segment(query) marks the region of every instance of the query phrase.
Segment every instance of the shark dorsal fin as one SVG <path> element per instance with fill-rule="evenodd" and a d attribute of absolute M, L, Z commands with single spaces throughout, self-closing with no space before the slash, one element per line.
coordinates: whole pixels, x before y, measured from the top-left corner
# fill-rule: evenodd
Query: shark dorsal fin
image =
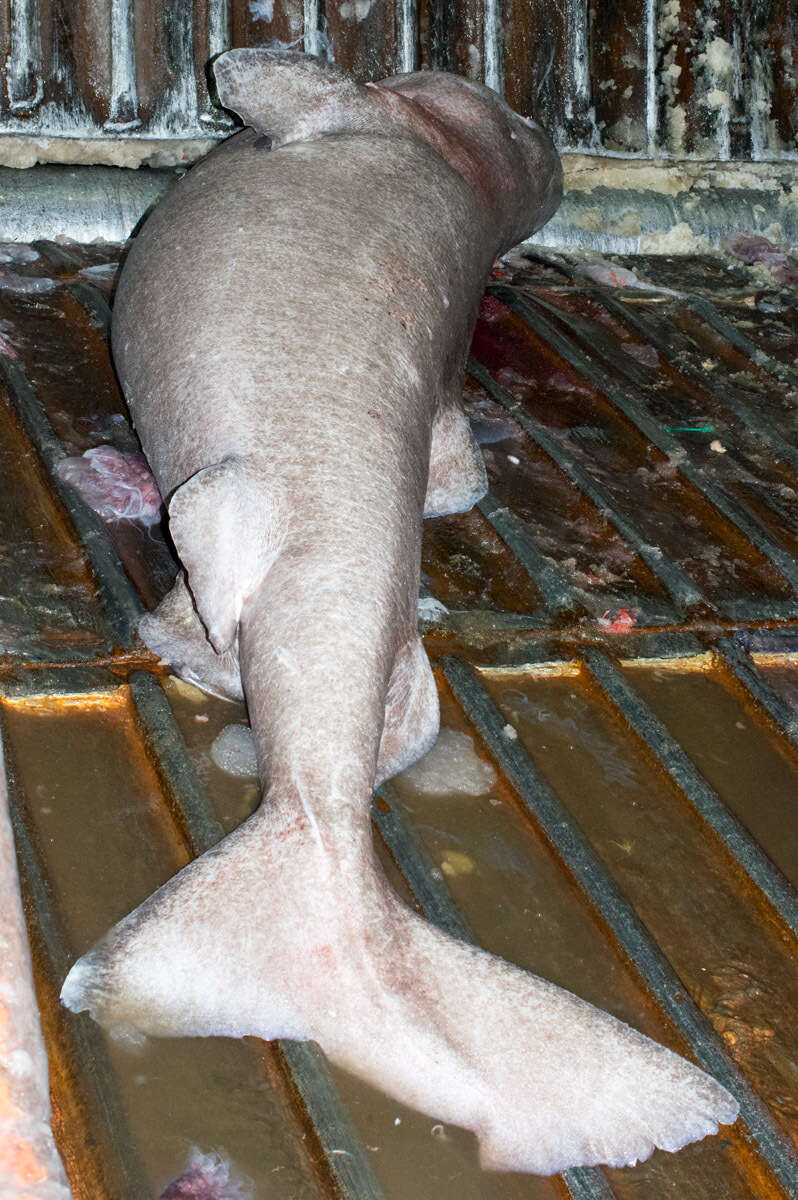
<path fill-rule="evenodd" d="M 264 46 L 229 50 L 214 60 L 213 70 L 221 104 L 241 117 L 245 124 L 270 137 L 275 145 L 304 140 L 360 127 L 368 110 L 373 109 L 372 96 L 341 68 L 321 58 L 295 51 L 275 50 Z"/>

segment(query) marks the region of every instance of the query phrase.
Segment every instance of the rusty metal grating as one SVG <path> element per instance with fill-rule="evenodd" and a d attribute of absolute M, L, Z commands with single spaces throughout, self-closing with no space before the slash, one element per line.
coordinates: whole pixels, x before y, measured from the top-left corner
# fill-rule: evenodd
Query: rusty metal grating
<path fill-rule="evenodd" d="M 738 1095 L 744 1118 L 729 1134 L 623 1172 L 578 1169 L 556 1180 L 479 1173 L 470 1137 L 413 1114 L 328 1066 L 315 1047 L 294 1043 L 168 1041 L 131 1055 L 55 1002 L 71 959 L 180 866 L 238 824 L 258 802 L 254 783 L 223 776 L 208 757 L 214 735 L 244 712 L 176 681 L 135 642 L 135 622 L 168 588 L 175 566 L 162 529 L 100 519 L 58 474 L 59 460 L 101 443 L 134 449 L 105 344 L 115 248 L 37 244 L 37 260 L 14 269 L 24 284 L 0 289 L 3 501 L 0 517 L 0 689 L 3 743 L 52 1084 L 56 1134 L 77 1198 L 153 1197 L 181 1170 L 189 1145 L 221 1149 L 268 1196 L 435 1197 L 774 1197 L 796 1195 L 796 884 L 798 840 L 794 811 L 798 710 L 795 310 L 785 292 L 719 260 L 627 263 L 650 286 L 617 288 L 584 277 L 584 262 L 543 255 L 498 265 L 484 301 L 466 381 L 467 404 L 483 435 L 492 490 L 475 512 L 426 524 L 420 613 L 437 672 L 445 726 L 467 733 L 497 774 L 489 797 L 423 794 L 402 776 L 382 788 L 372 809 L 380 856 L 394 885 L 434 921 L 582 994 L 703 1064 Z"/>

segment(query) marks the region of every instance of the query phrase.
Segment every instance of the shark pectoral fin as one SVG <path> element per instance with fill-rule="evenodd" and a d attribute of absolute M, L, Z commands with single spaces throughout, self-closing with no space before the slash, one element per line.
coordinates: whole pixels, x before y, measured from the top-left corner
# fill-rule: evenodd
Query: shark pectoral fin
<path fill-rule="evenodd" d="M 469 421 L 458 402 L 445 402 L 441 406 L 433 424 L 428 482 L 424 510 L 424 517 L 440 516 L 469 510 L 487 491 L 487 479 L 483 457 L 471 430 Z"/>
<path fill-rule="evenodd" d="M 390 679 L 385 708 L 385 715 L 378 756 L 376 784 L 380 783 L 408 767 L 430 749 L 439 732 L 439 705 L 437 689 L 429 660 L 420 639 L 417 635 L 401 649 L 396 658 Z"/>
<path fill-rule="evenodd" d="M 251 476 L 244 462 L 231 458 L 199 471 L 174 492 L 168 507 L 170 533 L 187 574 L 188 584 L 210 643 L 219 655 L 233 648 L 243 604 L 260 586 L 277 553 L 278 541 L 273 507 Z"/>

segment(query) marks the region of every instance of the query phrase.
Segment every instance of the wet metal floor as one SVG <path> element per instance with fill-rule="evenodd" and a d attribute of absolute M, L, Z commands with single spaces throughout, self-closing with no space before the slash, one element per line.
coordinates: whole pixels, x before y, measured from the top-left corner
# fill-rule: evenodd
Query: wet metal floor
<path fill-rule="evenodd" d="M 798 1124 L 798 829 L 795 770 L 798 753 L 798 304 L 776 271 L 731 260 L 634 259 L 632 280 L 552 255 L 498 266 L 483 302 L 465 386 L 470 413 L 484 442 L 491 491 L 470 514 L 426 522 L 420 614 L 439 683 L 444 728 L 464 734 L 490 770 L 479 795 L 459 789 L 456 764 L 433 789 L 411 772 L 383 787 L 372 810 L 381 859 L 397 889 L 432 919 L 603 1007 L 706 1067 L 737 1095 L 744 1117 L 727 1134 L 624 1171 L 577 1170 L 555 1179 L 480 1172 L 471 1135 L 410 1111 L 328 1065 L 312 1045 L 216 1039 L 159 1041 L 133 1054 L 57 1004 L 57 992 L 72 960 L 188 860 L 233 828 L 259 803 L 255 779 L 221 771 L 210 751 L 217 734 L 246 713 L 174 678 L 135 641 L 136 619 L 166 592 L 176 567 L 161 526 L 98 517 L 62 477 L 58 463 L 99 445 L 136 450 L 105 345 L 118 248 L 45 244 L 29 262 L 0 267 L 0 701 L 16 840 L 51 1074 L 56 1136 L 77 1200 L 150 1200 L 180 1174 L 192 1149 L 221 1154 L 259 1198 L 578 1200 L 738 1200 L 795 1195 Z"/>

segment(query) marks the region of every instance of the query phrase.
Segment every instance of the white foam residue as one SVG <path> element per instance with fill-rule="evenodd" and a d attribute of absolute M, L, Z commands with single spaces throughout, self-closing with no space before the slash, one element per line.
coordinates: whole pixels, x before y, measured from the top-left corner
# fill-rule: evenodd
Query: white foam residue
<path fill-rule="evenodd" d="M 714 109 L 728 109 L 730 104 L 730 97 L 728 91 L 716 88 L 708 90 L 706 98 L 706 102 L 709 108 Z"/>
<path fill-rule="evenodd" d="M 254 20 L 260 20 L 266 22 L 272 22 L 274 13 L 274 0 L 249 0 L 248 7 L 251 15 Z"/>
<path fill-rule="evenodd" d="M 254 738 L 251 729 L 245 725 L 234 723 L 224 727 L 212 743 L 210 752 L 212 760 L 220 769 L 231 775 L 239 777 L 257 777 L 258 769 Z"/>
<path fill-rule="evenodd" d="M 188 137 L 182 138 L 146 138 L 119 139 L 91 136 L 87 132 L 86 136 L 72 135 L 34 136 L 8 135 L 0 143 L 0 165 L 16 168 L 27 168 L 39 163 L 89 164 L 114 165 L 134 168 L 144 165 L 159 167 L 185 165 L 207 154 L 217 142 L 214 138 Z M 122 236 L 114 226 L 108 235 L 104 232 L 102 240 L 115 241 L 124 240 L 130 232 L 127 226 Z M 36 231 L 40 228 L 31 218 L 29 228 Z M 82 234 L 79 241 L 91 240 Z M 30 236 L 40 236 L 37 231 Z"/>
<path fill-rule="evenodd" d="M 686 128 L 686 117 L 684 105 L 678 104 L 674 104 L 670 110 L 670 123 L 669 127 L 670 135 L 670 146 L 673 153 L 676 154 L 683 152 L 685 130 Z"/>
<path fill-rule="evenodd" d="M 16 1049 L 8 1055 L 5 1065 L 10 1074 L 19 1077 L 27 1075 L 33 1075 L 35 1068 L 31 1055 L 25 1049 Z"/>
<path fill-rule="evenodd" d="M 433 596 L 420 596 L 418 599 L 418 615 L 420 619 L 431 622 L 443 620 L 446 616 L 448 611 L 444 605 Z"/>
<path fill-rule="evenodd" d="M 660 44 L 664 43 L 670 38 L 675 36 L 678 31 L 680 20 L 680 0 L 665 0 L 660 13 L 658 33 Z"/>
<path fill-rule="evenodd" d="M 35 261 L 40 257 L 39 253 L 32 247 L 24 244 L 13 243 L 0 243 L 0 262 L 6 263 L 10 262 L 19 263 L 27 263 Z"/>
<path fill-rule="evenodd" d="M 343 19 L 350 19 L 354 18 L 358 21 L 363 21 L 369 14 L 373 5 L 373 0 L 345 0 L 340 7 L 340 14 Z"/>
<path fill-rule="evenodd" d="M 640 282 L 639 277 L 629 269 L 605 262 L 587 264 L 579 269 L 579 273 L 592 281 L 616 287 L 639 286 Z"/>
<path fill-rule="evenodd" d="M 715 37 L 707 44 L 704 59 L 706 67 L 717 76 L 723 77 L 731 74 L 734 70 L 736 58 L 734 48 L 721 37 Z"/>
<path fill-rule="evenodd" d="M 493 767 L 479 758 L 475 751 L 473 738 L 464 733 L 443 727 L 433 748 L 416 763 L 402 773 L 401 779 L 423 794 L 459 794 L 473 796 L 486 795 L 494 785 L 496 777 Z"/>
<path fill-rule="evenodd" d="M 643 233 L 640 238 L 640 253 L 663 254 L 686 254 L 707 252 L 710 248 L 709 240 L 706 236 L 694 233 L 687 222 L 683 221 L 672 226 L 669 230 L 655 233 Z"/>

